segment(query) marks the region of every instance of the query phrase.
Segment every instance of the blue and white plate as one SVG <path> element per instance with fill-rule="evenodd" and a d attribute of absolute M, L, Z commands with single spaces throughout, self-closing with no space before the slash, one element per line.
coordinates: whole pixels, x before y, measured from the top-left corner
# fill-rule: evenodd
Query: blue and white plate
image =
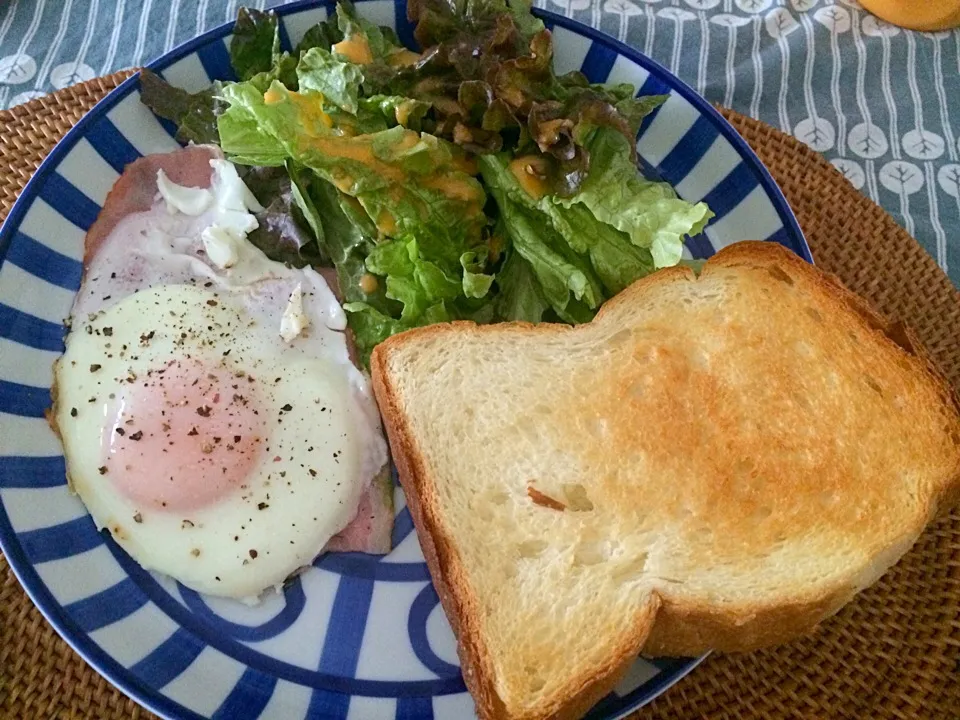
<path fill-rule="evenodd" d="M 459 672 L 454 639 L 435 593 L 399 488 L 393 553 L 382 559 L 350 554 L 329 554 L 259 608 L 205 597 L 140 569 L 107 537 L 98 533 L 80 501 L 67 491 L 61 446 L 44 421 L 54 361 L 62 351 L 63 325 L 80 282 L 83 239 L 123 166 L 143 155 L 176 148 L 170 129 L 139 102 L 139 80 L 134 76 L 105 98 L 59 143 L 28 184 L 0 233 L 0 546 L 29 595 L 55 628 L 89 663 L 123 691 L 158 714 L 170 718 L 279 718 L 457 720 L 473 717 L 473 706 Z M 632 82 L 645 94 L 671 93 L 670 100 L 644 122 L 637 146 L 645 171 L 669 180 L 688 201 L 705 200 L 717 215 L 704 234 L 687 243 L 691 256 L 702 258 L 739 239 L 778 241 L 809 261 L 810 254 L 797 223 L 776 185 L 743 140 L 702 98 L 659 65 L 630 48 L 566 18 L 538 12 L 554 32 L 557 72 L 581 69 L 593 81 Z M 233 79 L 227 51 L 232 27 L 224 24 L 168 54 L 150 66 L 170 82 L 194 92 L 216 79 Z M 617 718 L 651 699 L 696 666 L 698 659 L 639 660 L 619 686 L 592 711 L 590 719 Z M 295 44 L 309 27 L 326 16 L 329 7 L 298 2 L 279 9 L 284 44 Z M 413 43 L 402 0 L 367 0 L 358 5 L 362 16 L 395 28 L 403 41 Z"/>

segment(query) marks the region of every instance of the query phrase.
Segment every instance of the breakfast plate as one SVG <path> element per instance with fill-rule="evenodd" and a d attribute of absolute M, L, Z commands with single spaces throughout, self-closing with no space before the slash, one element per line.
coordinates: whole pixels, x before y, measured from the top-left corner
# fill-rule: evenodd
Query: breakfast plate
<path fill-rule="evenodd" d="M 460 674 L 455 641 L 434 590 L 401 490 L 396 488 L 392 552 L 383 558 L 356 553 L 328 553 L 257 606 L 205 596 L 166 577 L 143 570 L 106 533 L 100 534 L 81 502 L 67 488 L 61 444 L 46 422 L 54 362 L 63 350 L 64 323 L 80 285 L 84 239 L 124 166 L 140 157 L 177 148 L 172 125 L 154 116 L 140 101 L 140 79 L 134 75 L 98 104 L 55 148 L 26 187 L 0 231 L 0 545 L 28 594 L 59 633 L 94 667 L 120 689 L 160 716 L 171 718 L 467 718 L 474 708 Z M 711 106 L 659 65 L 630 48 L 566 18 L 538 10 L 537 14 L 554 34 L 556 71 L 581 70 L 591 82 L 630 82 L 644 95 L 669 94 L 669 99 L 643 121 L 636 153 L 645 174 L 671 182 L 685 201 L 705 201 L 716 214 L 704 232 L 687 240 L 686 256 L 705 259 L 724 246 L 748 238 L 780 243 L 808 261 L 813 261 L 800 230 L 779 189 L 748 146 Z M 228 52 L 232 23 L 203 34 L 149 66 L 171 84 L 195 93 L 216 80 L 234 80 Z M 622 681 L 587 717 L 618 718 L 653 698 L 696 666 L 700 658 L 638 660 Z M 279 7 L 281 44 L 290 49 L 331 7 L 309 1 Z M 394 30 L 409 45 L 413 35 L 400 0 L 366 0 L 357 4 L 360 15 Z"/>

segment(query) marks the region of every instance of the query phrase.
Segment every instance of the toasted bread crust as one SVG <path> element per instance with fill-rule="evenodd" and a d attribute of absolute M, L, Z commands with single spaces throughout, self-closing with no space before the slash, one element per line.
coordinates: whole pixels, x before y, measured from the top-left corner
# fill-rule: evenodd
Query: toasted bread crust
<path fill-rule="evenodd" d="M 457 549 L 443 528 L 435 487 L 412 429 L 408 424 L 388 369 L 389 354 L 409 344 L 466 330 L 477 333 L 517 333 L 554 337 L 562 333 L 577 333 L 581 329 L 557 325 L 517 323 L 481 327 L 465 321 L 422 328 L 394 336 L 376 348 L 371 359 L 373 386 L 383 415 L 393 455 L 431 575 L 456 636 L 465 681 L 476 702 L 478 716 L 484 720 L 578 719 L 611 690 L 642 648 L 643 655 L 697 655 L 710 650 L 741 651 L 782 643 L 809 632 L 871 583 L 907 551 L 936 512 L 960 500 L 960 454 L 950 481 L 935 491 L 920 517 L 860 575 L 842 586 L 805 600 L 752 608 L 746 616 L 742 608 L 665 600 L 656 590 L 648 612 L 634 622 L 615 656 L 590 678 L 572 678 L 550 704 L 521 714 L 509 713 L 496 691 L 492 660 L 484 644 L 477 613 L 480 606 L 466 581 Z M 836 280 L 809 265 L 784 248 L 767 242 L 742 242 L 719 251 L 704 267 L 703 274 L 718 266 L 733 267 L 740 265 L 769 268 L 772 274 L 804 274 L 839 311 L 854 310 L 869 331 L 906 356 L 917 371 L 927 374 L 936 386 L 944 409 L 960 425 L 956 395 L 904 326 L 884 320 L 867 303 L 841 286 Z M 598 322 L 662 284 L 691 279 L 691 270 L 677 267 L 661 271 L 635 283 L 603 306 L 593 322 Z"/>
<path fill-rule="evenodd" d="M 505 717 L 503 703 L 490 685 L 491 667 L 470 611 L 477 606 L 466 584 L 458 581 L 459 563 L 458 553 L 438 520 L 432 487 L 410 428 L 400 420 L 403 416 L 394 387 L 386 381 L 385 354 L 374 352 L 370 365 L 373 387 L 385 425 L 392 454 L 425 560 L 442 606 L 458 641 L 458 653 L 465 683 L 474 699 L 481 717 Z"/>
<path fill-rule="evenodd" d="M 650 608 L 650 615 L 635 623 L 634 630 L 622 645 L 620 650 L 596 676 L 586 679 L 572 678 L 567 689 L 553 706 L 527 715 L 510 714 L 495 689 L 493 668 L 477 619 L 476 609 L 478 605 L 463 577 L 460 560 L 455 546 L 444 530 L 439 518 L 434 485 L 425 467 L 415 437 L 403 418 L 394 386 L 389 383 L 385 366 L 386 354 L 375 350 L 370 363 L 373 388 L 382 414 L 392 454 L 425 560 L 442 606 L 458 642 L 457 650 L 465 683 L 475 703 L 478 717 L 483 720 L 578 720 L 613 689 L 619 680 L 635 661 L 648 636 L 656 606 Z M 525 330 L 538 331 L 540 326 L 524 323 Z M 473 323 L 463 322 L 451 324 L 473 327 Z M 428 333 L 439 326 L 430 326 L 421 330 Z"/>
<path fill-rule="evenodd" d="M 475 702 L 478 716 L 483 720 L 522 720 L 525 716 L 509 715 L 494 686 L 492 666 L 476 617 L 477 603 L 462 575 L 458 553 L 439 520 L 434 486 L 422 461 L 422 454 L 408 425 L 403 422 L 395 389 L 387 380 L 384 354 L 375 352 L 370 361 L 374 390 L 383 416 L 391 449 L 406 500 L 435 589 L 458 642 L 457 648 L 465 683 Z M 528 716 L 547 720 L 577 720 L 609 693 L 635 660 L 647 637 L 650 627 L 650 620 L 644 617 L 616 657 L 611 658 L 605 671 L 585 681 L 574 679 L 568 692 L 554 708 Z"/>

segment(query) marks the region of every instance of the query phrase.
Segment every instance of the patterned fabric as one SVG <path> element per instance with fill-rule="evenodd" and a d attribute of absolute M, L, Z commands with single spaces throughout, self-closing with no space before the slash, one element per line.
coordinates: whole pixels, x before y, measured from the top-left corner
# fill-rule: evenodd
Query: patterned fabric
<path fill-rule="evenodd" d="M 956 282 L 960 281 L 960 87 L 960 31 L 916 34 L 887 25 L 862 10 L 855 0 L 538 0 L 538 5 L 594 26 L 637 48 L 664 65 L 712 101 L 724 104 L 790 133 L 825 155 L 852 183 L 887 210 L 924 245 Z M 76 82 L 149 61 L 178 44 L 235 16 L 238 0 L 13 0 L 0 9 L 0 108 L 14 105 Z M 246 4 L 260 7 L 279 4 L 268 0 L 246 0 Z"/>

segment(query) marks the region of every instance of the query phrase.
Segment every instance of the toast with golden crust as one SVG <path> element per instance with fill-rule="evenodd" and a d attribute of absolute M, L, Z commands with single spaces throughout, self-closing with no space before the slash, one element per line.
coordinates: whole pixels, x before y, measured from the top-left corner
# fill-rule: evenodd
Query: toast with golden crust
<path fill-rule="evenodd" d="M 372 356 L 373 383 L 408 504 L 441 601 L 458 639 L 465 680 L 483 720 L 577 719 L 608 692 L 637 655 L 695 655 L 708 650 L 737 651 L 782 643 L 807 632 L 873 582 L 909 549 L 938 508 L 955 501 L 960 491 L 960 417 L 953 394 L 901 327 L 891 326 L 829 277 L 773 243 L 745 242 L 726 248 L 706 263 L 698 278 L 689 268 L 669 268 L 642 279 L 608 302 L 593 321 L 582 326 L 451 323 L 405 332 L 378 346 Z"/>

